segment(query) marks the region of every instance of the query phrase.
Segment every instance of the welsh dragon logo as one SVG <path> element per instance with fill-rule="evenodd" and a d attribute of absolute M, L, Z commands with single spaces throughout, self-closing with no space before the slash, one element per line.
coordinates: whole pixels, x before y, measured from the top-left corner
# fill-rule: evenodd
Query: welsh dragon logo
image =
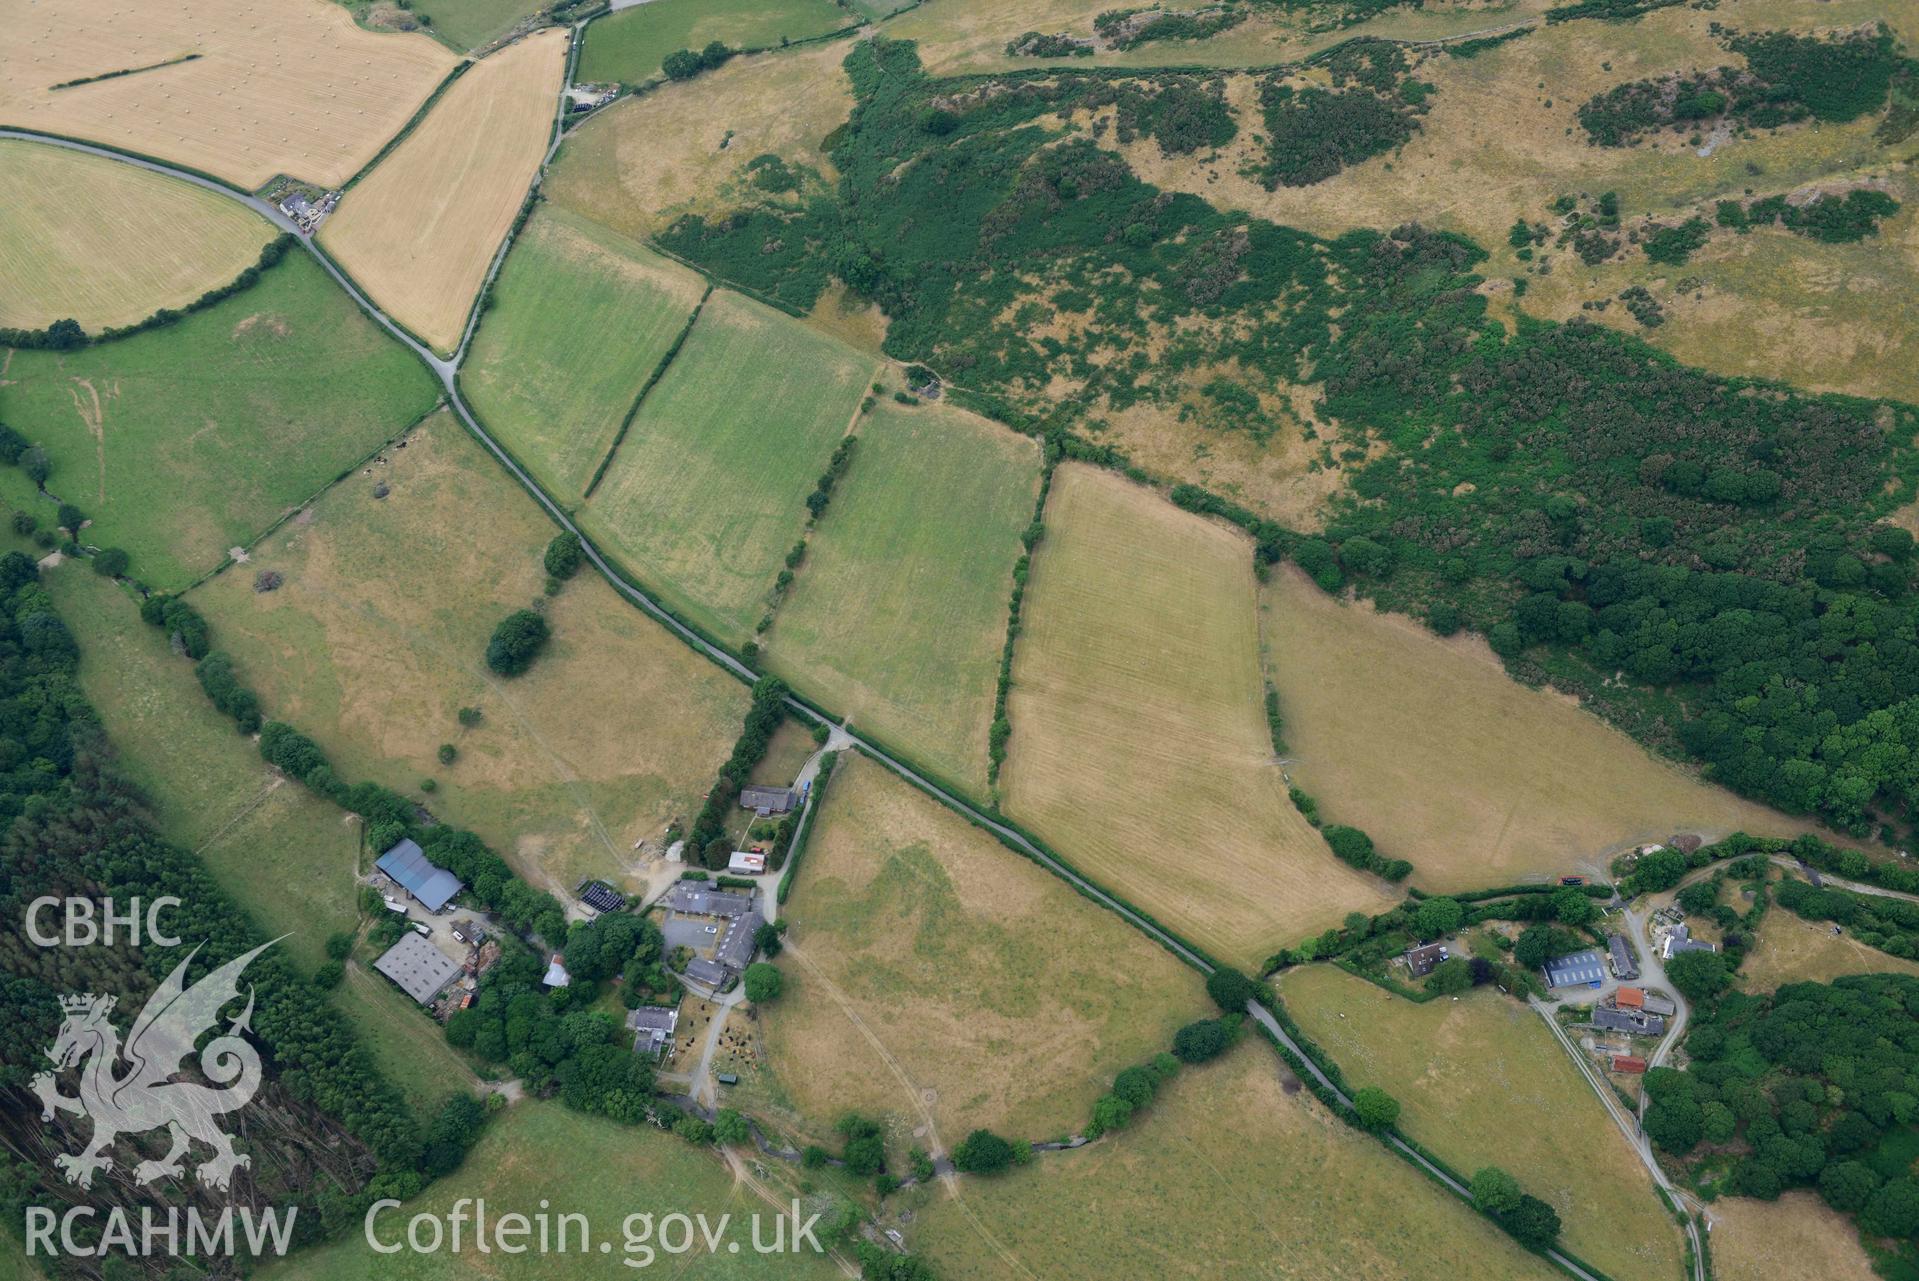
<path fill-rule="evenodd" d="M 97 1172 L 113 1168 L 110 1152 L 118 1136 L 166 1128 L 172 1143 L 163 1159 L 141 1161 L 134 1170 L 139 1185 L 183 1173 L 183 1160 L 195 1139 L 214 1152 L 194 1169 L 199 1182 L 214 1190 L 227 1190 L 235 1170 L 251 1164 L 216 1123 L 218 1115 L 242 1108 L 255 1094 L 263 1078 L 259 1055 L 243 1034 L 249 1031 L 255 996 L 249 986 L 245 1009 L 198 1053 L 200 1070 L 213 1085 L 171 1081 L 201 1035 L 217 1024 L 222 1009 L 239 997 L 239 976 L 269 942 L 225 964 L 188 988 L 182 981 L 198 947 L 171 972 L 134 1020 L 124 1047 L 109 1018 L 118 998 L 89 994 L 61 997 L 64 1018 L 48 1056 L 56 1068 L 37 1074 L 31 1085 L 43 1104 L 42 1121 L 52 1121 L 59 1110 L 92 1120 L 92 1139 L 80 1154 L 62 1154 L 54 1161 L 69 1182 L 88 1188 Z M 79 1094 L 73 1098 L 59 1093 L 55 1074 L 79 1065 Z"/>

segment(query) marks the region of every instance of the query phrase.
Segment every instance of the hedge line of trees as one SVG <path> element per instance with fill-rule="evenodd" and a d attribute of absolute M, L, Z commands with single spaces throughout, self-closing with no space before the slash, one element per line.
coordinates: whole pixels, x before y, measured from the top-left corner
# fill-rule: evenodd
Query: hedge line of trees
<path fill-rule="evenodd" d="M 754 767 L 763 759 L 774 733 L 785 720 L 788 686 L 776 676 L 761 677 L 752 688 L 751 703 L 745 717 L 740 737 L 708 794 L 687 838 L 688 848 L 708 869 L 726 866 L 732 850 L 724 832 L 725 814 L 734 806 Z"/>
<path fill-rule="evenodd" d="M 93 343 L 117 340 L 151 329 L 172 325 L 189 315 L 212 306 L 257 284 L 263 273 L 279 263 L 298 241 L 292 233 L 281 233 L 264 246 L 255 264 L 242 270 L 234 280 L 206 292 L 181 308 L 161 308 L 143 319 L 125 326 L 111 327 L 96 335 L 89 335 L 73 318 L 58 320 L 41 329 L 0 328 L 0 347 L 60 351 L 77 349 Z"/>
<path fill-rule="evenodd" d="M 18 935 L 0 950 L 0 1064 L 0 1086 L 18 1086 L 45 1063 L 41 1053 L 59 1019 L 55 991 L 88 989 L 127 992 L 154 985 L 190 948 L 199 947 L 190 980 L 267 940 L 191 854 L 161 837 L 139 796 L 111 767 L 111 750 L 77 681 L 79 647 L 53 608 L 31 560 L 15 551 L 0 558 L 0 813 L 11 821 L 0 847 L 0 902 L 19 920 L 27 900 L 45 894 L 153 900 L 170 894 L 179 900 L 166 925 L 182 939 L 182 949 L 107 947 L 46 951 L 27 947 Z M 456 1167 L 481 1119 L 450 1104 L 424 1136 L 400 1093 L 384 1079 L 342 1015 L 277 951 L 269 950 L 250 966 L 246 978 L 256 994 L 252 1027 L 278 1091 L 338 1121 L 377 1161 L 377 1175 L 354 1186 L 303 1192 L 315 1225 L 333 1228 L 354 1220 L 377 1195 L 410 1196 L 428 1179 Z M 305 1141 L 337 1150 L 338 1135 L 308 1130 Z M 51 961 L 72 971 L 56 974 L 45 967 Z"/>
<path fill-rule="evenodd" d="M 274 720 L 258 724 L 260 756 L 288 775 L 364 821 L 367 846 L 382 851 L 408 836 L 421 845 L 433 862 L 454 872 L 483 907 L 500 915 L 515 931 L 537 934 L 556 945 L 565 938 L 565 912 L 556 898 L 527 884 L 474 833 L 435 822 L 407 797 L 375 782 L 348 783 L 337 774 L 317 743 L 291 726 Z M 242 713 L 260 716 L 258 698 L 242 684 L 227 655 L 210 652 L 211 632 L 203 617 L 183 598 L 152 594 L 141 602 L 142 620 L 163 630 L 186 657 L 196 659 L 196 673 L 210 699 L 248 733 Z"/>
<path fill-rule="evenodd" d="M 996 684 L 993 718 L 989 730 L 989 787 L 995 786 L 1004 761 L 1011 730 L 1007 707 L 1011 684 L 1013 659 L 1020 630 L 1024 594 L 1030 573 L 1032 557 L 1045 535 L 1044 511 L 1062 449 L 1058 439 L 1050 439 L 1043 443 L 1042 473 L 1032 520 L 1022 533 L 1022 552 L 1012 571 L 1013 585 L 1009 597 L 1008 618 Z"/>

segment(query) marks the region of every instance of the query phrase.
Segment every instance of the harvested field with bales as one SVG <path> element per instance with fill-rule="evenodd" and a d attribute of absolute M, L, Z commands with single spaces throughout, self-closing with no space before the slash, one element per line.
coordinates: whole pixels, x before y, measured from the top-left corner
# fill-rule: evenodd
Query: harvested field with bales
<path fill-rule="evenodd" d="M 1112 914 L 879 766 L 848 753 L 831 779 L 786 914 L 791 924 L 784 995 L 760 1014 L 772 1070 L 811 1133 L 824 1136 L 846 1111 L 890 1119 L 901 1143 L 929 1144 L 911 1132 L 930 1121 L 948 1148 L 976 1127 L 1035 1140 L 1080 1130 L 1116 1072 L 1167 1048 L 1176 1029 L 1211 1009 L 1199 976 Z"/>
<path fill-rule="evenodd" d="M 960 410 L 932 403 L 907 408 L 883 399 L 861 423 L 854 461 L 820 522 L 764 647 L 769 667 L 854 723 L 980 797 L 986 793 L 987 745 L 1014 563 L 1021 553 L 1020 533 L 1031 519 L 1041 468 L 1036 443 Z"/>
<path fill-rule="evenodd" d="M 637 840 L 659 837 L 670 819 L 693 812 L 737 733 L 747 692 L 625 602 L 597 575 L 582 571 L 554 597 L 542 598 L 542 550 L 555 531 L 537 507 L 449 415 L 440 414 L 334 489 L 255 550 L 252 559 L 203 585 L 191 597 L 269 714 L 314 736 L 341 775 L 411 791 L 431 777 L 435 815 L 478 832 L 534 884 L 564 895 L 589 874 L 623 886 Z M 527 673 L 508 680 L 494 675 L 482 661 L 489 634 L 504 615 L 542 600 L 552 637 Z M 264 569 L 284 576 L 278 590 L 257 592 L 256 577 Z M 461 707 L 478 707 L 484 719 L 471 728 L 456 719 Z M 440 744 L 455 746 L 453 764 L 436 759 Z"/>
<path fill-rule="evenodd" d="M 1380 1086 L 1401 1102 L 1400 1128 L 1461 1172 L 1496 1164 L 1515 1176 L 1526 1191 L 1550 1203 L 1562 1218 L 1564 1247 L 1619 1281 L 1668 1281 L 1683 1271 L 1681 1234 L 1665 1213 L 1648 1173 L 1580 1074 L 1535 1013 L 1490 988 L 1423 1004 L 1408 1001 L 1330 965 L 1314 965 L 1286 972 L 1276 986 L 1289 1012 L 1344 1072 L 1351 1087 Z"/>
<path fill-rule="evenodd" d="M 550 205 L 542 207 L 518 238 L 494 285 L 494 304 L 486 313 L 462 370 L 462 389 L 487 427 L 563 502 L 578 502 L 607 453 L 641 389 L 685 327 L 705 288 L 700 278 L 629 239 L 570 212 Z"/>
<path fill-rule="evenodd" d="M 745 164 L 766 152 L 835 177 L 819 143 L 847 119 L 854 101 L 840 65 L 850 45 L 841 41 L 772 54 L 734 58 L 716 70 L 620 102 L 599 113 L 566 141 L 542 189 L 549 199 L 637 239 L 651 236 L 682 212 L 726 210 L 739 203 Z"/>
<path fill-rule="evenodd" d="M 1350 911 L 1380 912 L 1398 898 L 1382 881 L 1341 864 L 1288 800 L 1263 715 L 1251 546 L 1242 534 L 1174 508 L 1154 492 L 1083 464 L 1063 464 L 1057 471 L 1025 601 L 1009 703 L 1012 736 L 1002 782 L 1006 812 L 1050 843 L 1068 862 L 1228 963 L 1254 968 L 1280 946 L 1336 923 Z"/>
<path fill-rule="evenodd" d="M 715 40 L 733 50 L 775 48 L 788 41 L 814 37 L 854 25 L 852 15 L 831 0 L 648 0 L 596 21 L 589 27 L 577 77 L 582 81 L 640 83 L 660 77 L 663 58 L 679 49 L 700 50 Z"/>
<path fill-rule="evenodd" d="M 1770 1202 L 1732 1196 L 1720 1197 L 1710 1209 L 1716 1224 L 1710 1238 L 1714 1277 L 1721 1281 L 1793 1281 L 1805 1277 L 1865 1279 L 1878 1276 L 1852 1222 L 1828 1206 L 1812 1190 L 1794 1190 Z"/>
<path fill-rule="evenodd" d="M 0 187 L 9 193 L 0 213 L 0 278 L 8 282 L 0 298 L 0 327 L 40 328 L 62 318 L 73 318 L 91 332 L 137 322 L 163 308 L 178 308 L 229 282 L 254 263 L 274 229 L 237 203 L 212 192 L 110 159 L 28 142 L 0 141 Z"/>
<path fill-rule="evenodd" d="M 546 29 L 481 61 L 452 86 L 418 127 L 345 197 L 321 229 L 320 242 L 384 309 L 434 349 L 448 353 L 459 343 L 469 312 L 495 256 L 520 209 L 548 145 L 562 82 L 569 37 L 564 29 Z"/>
<path fill-rule="evenodd" d="M 364 316 L 309 256 L 295 251 L 263 274 L 256 285 L 168 327 L 73 351 L 13 351 L 6 367 L 7 422 L 46 451 L 54 464 L 47 488 L 89 516 L 88 542 L 130 551 L 135 575 L 154 587 L 178 589 L 210 570 L 434 405 L 438 386 L 412 355 Z"/>
<path fill-rule="evenodd" d="M 709 299 L 684 346 L 646 399 L 582 514 L 585 528 L 674 609 L 733 645 L 750 638 L 785 556 L 807 519 L 805 500 L 855 415 L 878 363 L 773 310 L 720 289 Z"/>
<path fill-rule="evenodd" d="M 908 1246 L 933 1261 L 943 1281 L 998 1281 L 1009 1276 L 1044 1277 L 1051 1281 L 1099 1281 L 1121 1277 L 1286 1279 L 1332 1277 L 1361 1281 L 1399 1281 L 1411 1276 L 1458 1276 L 1483 1281 L 1556 1276 L 1551 1268 L 1373 1139 L 1341 1123 L 1292 1079 L 1265 1045 L 1245 1044 L 1210 1066 L 1183 1069 L 1125 1131 L 1078 1152 L 1039 1155 L 1031 1166 L 996 1180 L 969 1180 L 956 1197 L 916 1190 Z"/>
<path fill-rule="evenodd" d="M 491 1119 L 461 1168 L 400 1209 L 387 1210 L 375 1220 L 374 1231 L 381 1241 L 405 1243 L 408 1219 L 423 1213 L 443 1222 L 462 1198 L 484 1199 L 489 1216 L 517 1213 L 533 1218 L 547 1201 L 559 1241 L 558 1215 L 582 1215 L 594 1234 L 589 1248 L 581 1249 L 577 1224 L 567 1229 L 568 1250 L 477 1256 L 469 1226 L 465 1251 L 403 1254 L 407 1281 L 462 1281 L 475 1275 L 477 1258 L 485 1258 L 485 1275 L 496 1281 L 592 1281 L 627 1272 L 617 1261 L 648 1259 L 682 1281 L 840 1281 L 842 1272 L 830 1259 L 807 1248 L 760 1255 L 750 1248 L 749 1216 L 762 1214 L 763 1240 L 771 1241 L 773 1215 L 787 1212 L 792 1192 L 752 1177 L 738 1178 L 712 1153 L 649 1126 L 624 1127 L 547 1102 L 524 1101 Z M 360 1281 L 395 1271 L 369 1245 L 356 1220 L 355 1228 L 332 1243 L 310 1248 L 257 1270 L 262 1281 Z M 725 1238 L 741 1246 L 737 1253 L 699 1248 L 677 1256 L 661 1250 L 657 1234 L 647 1240 L 648 1255 L 627 1251 L 628 1215 L 651 1214 L 650 1229 L 668 1214 L 702 1215 L 715 1232 L 723 1216 L 731 1216 Z M 601 1254 L 596 1243 L 606 1243 L 615 1254 Z"/>
<path fill-rule="evenodd" d="M 1482 641 L 1439 638 L 1414 620 L 1329 597 L 1289 565 L 1275 571 L 1263 589 L 1263 641 L 1269 677 L 1279 694 L 1291 776 L 1316 801 L 1325 820 L 1362 826 L 1385 854 L 1414 862 L 1413 884 L 1440 893 L 1561 875 L 1598 864 L 1622 847 L 1683 832 L 1789 835 L 1808 829 L 1806 824 L 1703 782 L 1669 761 L 1661 760 L 1566 697 L 1515 683 Z"/>
<path fill-rule="evenodd" d="M 252 190 L 280 173 L 331 186 L 341 184 L 368 163 L 417 110 L 457 62 L 456 56 L 425 34 L 380 34 L 359 28 L 344 6 L 320 0 L 123 0 L 109 7 L 83 0 L 40 0 L 11 14 L 7 41 L 0 45 L 0 123 L 93 140 L 197 168 Z M 68 88 L 52 87 L 88 77 L 103 78 Z"/>

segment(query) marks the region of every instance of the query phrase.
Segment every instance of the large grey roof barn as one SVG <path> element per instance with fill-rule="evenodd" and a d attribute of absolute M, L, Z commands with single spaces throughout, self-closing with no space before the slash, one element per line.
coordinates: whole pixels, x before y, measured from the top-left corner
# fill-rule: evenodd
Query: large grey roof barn
<path fill-rule="evenodd" d="M 765 919 L 755 910 L 734 921 L 728 928 L 724 938 L 716 952 L 716 959 L 723 965 L 734 971 L 743 971 L 751 961 L 756 949 L 754 935 Z"/>
<path fill-rule="evenodd" d="M 674 885 L 665 898 L 666 905 L 674 911 L 691 915 L 716 916 L 730 919 L 742 916 L 753 909 L 754 899 L 751 895 L 729 893 L 708 888 L 704 882 L 680 881 Z"/>
<path fill-rule="evenodd" d="M 1598 986 L 1604 981 L 1604 969 L 1598 953 L 1592 950 L 1586 950 L 1548 960 L 1544 967 L 1549 988 L 1581 985 Z"/>
<path fill-rule="evenodd" d="M 374 962 L 374 967 L 422 1005 L 428 1005 L 461 971 L 461 966 L 420 935 L 409 931 L 390 949 Z"/>
<path fill-rule="evenodd" d="M 403 839 L 380 857 L 376 864 L 377 868 L 391 878 L 430 912 L 438 912 L 463 888 L 463 884 L 452 872 L 438 867 L 428 860 L 420 846 L 410 839 Z"/>

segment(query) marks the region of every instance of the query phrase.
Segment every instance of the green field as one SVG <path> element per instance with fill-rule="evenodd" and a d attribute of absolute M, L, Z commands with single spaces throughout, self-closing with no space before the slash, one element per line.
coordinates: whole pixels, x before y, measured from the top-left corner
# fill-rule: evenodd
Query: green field
<path fill-rule="evenodd" d="M 492 300 L 462 370 L 462 389 L 485 424 L 562 503 L 578 501 L 605 456 L 642 386 L 685 326 L 704 289 L 699 278 L 624 237 L 568 211 L 544 205 L 514 246 L 493 288 Z"/>
<path fill-rule="evenodd" d="M 75 352 L 15 351 L 7 367 L 7 422 L 46 450 L 54 466 L 46 487 L 93 519 L 83 541 L 130 551 L 135 575 L 153 586 L 177 588 L 206 572 L 432 406 L 438 390 L 424 367 L 361 314 L 309 256 L 295 251 L 248 290 L 172 326 Z"/>
<path fill-rule="evenodd" d="M 986 785 L 986 746 L 1013 567 L 1037 491 L 1039 459 L 1035 443 L 952 408 L 929 404 L 909 409 L 883 400 L 862 423 L 852 465 L 822 519 L 766 644 L 769 667 L 949 779 L 983 795 Z"/>
<path fill-rule="evenodd" d="M 43 580 L 82 647 L 81 685 L 116 749 L 118 767 L 146 793 L 165 835 L 191 850 L 264 931 L 285 937 L 278 945 L 307 971 L 323 962 L 326 936 L 358 927 L 356 875 L 361 858 L 359 825 L 335 806 L 280 776 L 261 760 L 253 744 L 212 708 L 195 679 L 191 662 L 172 653 L 164 634 L 142 622 L 130 594 L 72 562 L 45 573 Z M 355 1024 L 381 1070 L 421 1108 L 434 1106 L 472 1073 L 409 998 L 372 973 L 353 968 L 332 999 Z M 355 955 L 363 966 L 372 960 L 363 943 Z"/>
<path fill-rule="evenodd" d="M 423 20 L 430 20 L 431 29 L 457 48 L 464 50 L 474 49 L 504 34 L 521 19 L 544 7 L 545 0 L 416 0 L 411 11 Z"/>
<path fill-rule="evenodd" d="M 1375 1140 L 1339 1122 L 1292 1078 L 1266 1044 L 1251 1040 L 1211 1065 L 1183 1069 L 1125 1131 L 1077 1152 L 1039 1154 L 1030 1167 L 996 1179 L 967 1179 L 959 1198 L 915 1189 L 902 1199 L 915 1210 L 907 1245 L 930 1261 L 941 1281 L 1001 1281 L 1013 1277 L 1059 1281 L 1118 1281 L 1133 1278 L 1253 1281 L 1405 1281 L 1409 1278 L 1550 1278 L 1557 1273 Z"/>
<path fill-rule="evenodd" d="M 763 1277 L 812 1281 L 841 1276 L 829 1258 L 810 1252 L 760 1255 L 751 1248 L 751 1215 L 761 1214 L 762 1241 L 773 1241 L 772 1216 L 789 1208 L 784 1199 L 776 1207 L 733 1179 L 714 1154 L 645 1125 L 631 1128 L 564 1110 L 558 1103 L 522 1102 L 492 1119 L 460 1170 L 403 1208 L 384 1212 L 373 1227 L 383 1242 L 404 1241 L 409 1217 L 423 1212 L 444 1219 L 458 1198 L 484 1198 L 489 1220 L 508 1214 L 584 1214 L 591 1229 L 590 1251 L 579 1251 L 577 1228 L 568 1237 L 569 1252 L 476 1253 L 469 1219 L 464 1252 L 375 1254 L 357 1222 L 335 1244 L 298 1253 L 255 1274 L 271 1281 L 362 1281 L 366 1278 L 418 1281 L 473 1277 L 565 1281 L 655 1274 L 698 1281 L 733 1281 Z M 726 1240 L 738 1244 L 739 1252 L 656 1253 L 647 1269 L 638 1250 L 628 1252 L 624 1220 L 637 1213 L 658 1219 L 674 1213 L 703 1216 L 716 1231 L 720 1215 L 732 1215 Z"/>
<path fill-rule="evenodd" d="M 196 851 L 222 884 L 270 933 L 292 933 L 281 945 L 305 968 L 321 963 L 326 935 L 356 927 L 355 879 L 359 832 L 337 807 L 278 777 L 231 721 L 213 708 L 193 675 L 193 663 L 173 653 L 163 631 L 142 623 L 132 594 L 71 561 L 45 573 L 44 580 L 82 648 L 81 683 L 116 748 L 121 768 L 146 793 L 167 836 Z"/>
<path fill-rule="evenodd" d="M 757 49 L 781 46 L 782 42 L 820 35 L 854 25 L 851 16 L 831 0 L 653 0 L 597 20 L 589 26 L 576 81 L 640 83 L 660 75 L 663 58 L 678 49 L 699 49 L 716 40 L 734 49 Z"/>
<path fill-rule="evenodd" d="M 431 778 L 433 813 L 477 832 L 537 886 L 564 895 L 589 874 L 624 885 L 637 840 L 660 836 L 671 818 L 692 812 L 737 733 L 747 691 L 624 601 L 596 573 L 580 572 L 555 597 L 544 596 L 543 548 L 556 531 L 542 511 L 450 415 L 441 412 L 307 509 L 254 549 L 251 561 L 212 578 L 190 596 L 269 713 L 316 737 L 342 776 L 410 790 Z M 538 603 L 553 636 L 530 670 L 508 681 L 493 674 L 482 660 L 490 631 L 508 612 Z M 261 569 L 283 574 L 284 584 L 268 594 L 253 590 Z M 480 707 L 484 720 L 468 729 L 456 718 L 463 706 Z M 437 759 L 442 743 L 458 751 L 450 766 Z"/>
<path fill-rule="evenodd" d="M 1333 967 L 1320 965 L 1290 970 L 1278 987 L 1289 1011 L 1342 1069 L 1353 1086 L 1379 1085 L 1401 1101 L 1400 1128 L 1465 1173 L 1496 1164 L 1514 1175 L 1528 1192 L 1551 1203 L 1561 1217 L 1564 1246 L 1619 1281 L 1667 1281 L 1683 1272 L 1680 1232 L 1663 1211 L 1647 1172 L 1579 1073 L 1536 1014 L 1487 987 L 1454 1000 L 1413 1003 Z"/>
<path fill-rule="evenodd" d="M 646 400 L 582 516 L 588 530 L 677 611 L 726 641 L 737 643 L 750 636 L 779 570 L 807 515 L 805 500 L 851 422 L 876 362 L 776 312 L 728 291 L 715 291 L 681 351 Z"/>

